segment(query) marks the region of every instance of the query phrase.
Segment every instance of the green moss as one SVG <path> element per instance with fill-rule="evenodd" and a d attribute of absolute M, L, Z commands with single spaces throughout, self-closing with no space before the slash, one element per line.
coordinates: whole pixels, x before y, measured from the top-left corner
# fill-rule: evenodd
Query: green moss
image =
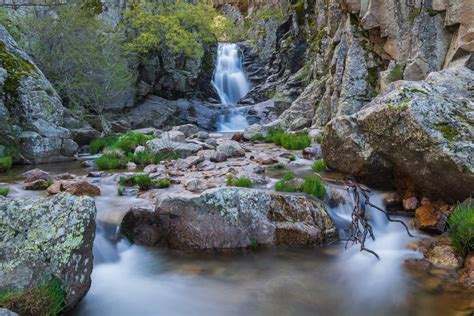
<path fill-rule="evenodd" d="M 253 185 L 252 181 L 248 178 L 245 177 L 235 178 L 230 175 L 227 178 L 227 185 L 229 186 L 244 187 L 249 188 L 253 187 Z"/>
<path fill-rule="evenodd" d="M 7 107 L 11 109 L 15 104 L 19 95 L 18 94 L 18 90 L 21 83 L 21 79 L 25 76 L 31 75 L 33 70 L 34 70 L 34 66 L 27 61 L 22 58 L 15 55 L 7 51 L 5 44 L 2 42 L 0 42 L 0 67 L 5 69 L 7 71 L 8 75 L 3 85 L 3 89 L 7 97 L 6 102 Z"/>
<path fill-rule="evenodd" d="M 6 197 L 9 193 L 9 188 L 7 187 L 0 187 L 0 196 L 2 196 Z"/>
<path fill-rule="evenodd" d="M 319 159 L 315 161 L 314 162 L 312 165 L 312 169 L 314 172 L 318 172 L 325 171 L 327 168 L 325 161 L 323 159 Z"/>
<path fill-rule="evenodd" d="M 433 17 L 439 14 L 439 12 L 431 8 L 427 8 L 426 11 L 427 11 L 429 16 L 432 17 Z"/>
<path fill-rule="evenodd" d="M 402 65 L 395 65 L 390 71 L 387 77 L 387 81 L 390 83 L 395 81 L 400 80 L 403 78 L 403 69 Z"/>
<path fill-rule="evenodd" d="M 409 105 L 409 104 L 412 100 L 410 99 L 406 99 L 402 104 L 394 105 L 390 102 L 391 103 L 387 103 L 387 105 L 390 110 L 394 110 L 399 111 L 406 109 Z"/>
<path fill-rule="evenodd" d="M 413 24 L 417 16 L 418 17 L 421 13 L 421 8 L 412 8 L 408 16 L 408 17 L 412 24 Z"/>
<path fill-rule="evenodd" d="M 0 157 L 0 172 L 5 172 L 11 169 L 13 162 L 12 158 L 10 157 Z"/>
<path fill-rule="evenodd" d="M 368 73 L 367 80 L 372 89 L 372 95 L 375 96 L 378 94 L 378 74 L 379 72 L 378 67 L 370 67 L 372 68 L 368 68 Z"/>
<path fill-rule="evenodd" d="M 460 207 L 451 215 L 448 221 L 449 226 L 450 230 L 449 234 L 453 245 L 461 255 L 466 255 L 470 250 L 474 250 L 474 208 L 473 204 Z"/>
<path fill-rule="evenodd" d="M 428 92 L 425 91 L 420 89 L 415 88 L 411 88 L 407 90 L 412 93 L 420 93 L 426 95 L 428 95 Z"/>
<path fill-rule="evenodd" d="M 434 128 L 442 133 L 444 138 L 448 139 L 449 141 L 453 141 L 459 134 L 459 132 L 453 126 L 446 123 L 442 123 L 444 124 L 438 124 L 434 125 Z"/>
<path fill-rule="evenodd" d="M 61 314 L 65 306 L 64 301 L 66 294 L 59 279 L 53 277 L 43 284 L 37 287 L 28 289 L 22 292 L 12 291 L 4 291 L 0 292 L 0 307 L 8 309 L 22 315 L 54 316 Z"/>

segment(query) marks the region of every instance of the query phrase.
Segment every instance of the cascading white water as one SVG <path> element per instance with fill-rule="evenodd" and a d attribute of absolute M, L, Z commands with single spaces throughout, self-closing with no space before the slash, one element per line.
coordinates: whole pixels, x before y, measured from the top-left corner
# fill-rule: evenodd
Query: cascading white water
<path fill-rule="evenodd" d="M 230 107 L 226 114 L 221 115 L 218 119 L 217 126 L 218 131 L 226 132 L 241 131 L 245 129 L 248 125 L 247 120 L 241 110 L 234 107 L 240 99 L 246 95 L 250 89 L 250 85 L 243 66 L 243 55 L 238 45 L 230 43 L 220 43 L 218 49 L 218 56 L 216 69 L 212 83 L 217 90 L 221 103 Z"/>

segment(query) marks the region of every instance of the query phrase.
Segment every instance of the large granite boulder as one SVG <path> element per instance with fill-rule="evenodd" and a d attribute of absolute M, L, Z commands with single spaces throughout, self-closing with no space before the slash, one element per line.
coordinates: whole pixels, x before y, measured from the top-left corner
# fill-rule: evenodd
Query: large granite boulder
<path fill-rule="evenodd" d="M 21 291 L 39 286 L 53 276 L 60 280 L 65 293 L 65 304 L 68 309 L 76 305 L 87 292 L 91 284 L 91 277 L 93 259 L 92 248 L 95 235 L 95 223 L 96 207 L 93 199 L 88 197 L 77 197 L 64 192 L 53 197 L 36 199 L 26 198 L 16 199 L 0 198 L 0 291 L 8 290 Z"/>
<path fill-rule="evenodd" d="M 77 151 L 79 145 L 73 140 L 74 136 L 68 128 L 73 119 L 63 106 L 59 96 L 40 70 L 26 53 L 19 48 L 17 44 L 4 27 L 0 26 L 0 127 L 2 134 L 0 145 L 13 146 L 19 147 L 25 162 L 34 163 L 40 163 L 58 161 L 72 158 Z"/>
<path fill-rule="evenodd" d="M 378 97 L 356 114 L 349 116 L 341 116 L 331 121 L 326 128 L 325 135 L 322 145 L 323 156 L 328 166 L 339 171 L 353 175 L 358 179 L 371 184 L 395 184 L 402 187 L 413 187 L 426 196 L 445 199 L 446 201 L 463 200 L 472 194 L 474 186 L 474 104 L 473 100 L 474 72 L 461 66 L 429 74 L 426 81 L 413 82 L 400 81 L 389 86 L 386 94 Z"/>
<path fill-rule="evenodd" d="M 148 246 L 167 246 L 171 248 L 189 251 L 198 250 L 219 250 L 245 248 L 259 245 L 264 246 L 295 245 L 320 245 L 335 238 L 337 234 L 323 203 L 300 195 L 293 195 L 253 189 L 235 188 L 218 188 L 206 191 L 200 195 L 170 194 L 162 198 L 154 211 L 139 209 L 132 209 L 125 216 L 121 225 L 121 232 L 135 243 Z"/>

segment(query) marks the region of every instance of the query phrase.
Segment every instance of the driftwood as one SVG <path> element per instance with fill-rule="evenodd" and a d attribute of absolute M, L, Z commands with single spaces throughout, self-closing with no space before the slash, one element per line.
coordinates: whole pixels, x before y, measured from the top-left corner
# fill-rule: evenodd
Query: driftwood
<path fill-rule="evenodd" d="M 353 194 L 354 198 L 354 207 L 352 212 L 351 233 L 350 237 L 344 240 L 346 243 L 346 249 L 350 241 L 351 243 L 361 245 L 360 251 L 366 251 L 374 255 L 378 259 L 380 259 L 379 255 L 374 251 L 366 247 L 365 243 L 368 236 L 373 240 L 375 240 L 375 236 L 373 232 L 373 229 L 368 220 L 366 213 L 366 206 L 369 206 L 383 213 L 389 222 L 394 222 L 402 224 L 410 237 L 414 237 L 410 232 L 408 227 L 403 221 L 394 219 L 391 218 L 387 211 L 371 203 L 368 195 L 371 191 L 370 189 L 362 185 L 349 180 L 344 183 L 347 190 Z M 364 201 L 361 201 L 362 197 Z"/>

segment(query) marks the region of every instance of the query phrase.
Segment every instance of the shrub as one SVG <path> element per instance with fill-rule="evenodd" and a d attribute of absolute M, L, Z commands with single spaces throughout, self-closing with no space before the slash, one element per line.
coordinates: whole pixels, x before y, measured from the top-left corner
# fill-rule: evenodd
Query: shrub
<path fill-rule="evenodd" d="M 449 234 L 451 238 L 453 246 L 455 247 L 460 254 L 464 255 L 470 250 L 474 250 L 474 204 L 469 204 L 471 205 L 462 206 L 457 209 L 451 216 L 448 221 L 450 229 L 450 233 Z"/>
<path fill-rule="evenodd" d="M 323 198 L 326 192 L 325 188 L 319 176 L 311 176 L 305 178 L 303 183 L 301 187 L 301 191 L 309 195 L 311 195 L 315 197 L 320 199 Z"/>
<path fill-rule="evenodd" d="M 118 169 L 124 165 L 123 161 L 121 161 L 121 160 L 111 156 L 104 155 L 99 158 L 95 160 L 95 162 L 97 166 L 100 170 L 105 170 Z"/>
<path fill-rule="evenodd" d="M 0 196 L 2 196 L 6 197 L 9 193 L 9 188 L 7 187 L 0 187 Z"/>
<path fill-rule="evenodd" d="M 253 187 L 253 182 L 248 178 L 244 177 L 236 178 L 231 177 L 233 176 L 228 176 L 227 179 L 227 185 L 229 186 L 244 187 L 249 188 Z"/>
<path fill-rule="evenodd" d="M 117 140 L 117 136 L 108 136 L 100 138 L 99 138 L 92 141 L 89 145 L 89 152 L 92 154 L 96 154 L 100 152 L 106 147 L 112 146 Z"/>
<path fill-rule="evenodd" d="M 155 181 L 155 186 L 160 189 L 166 188 L 170 187 L 170 183 L 171 184 L 169 179 L 159 179 Z"/>
<path fill-rule="evenodd" d="M 0 157 L 0 172 L 5 172 L 11 169 L 13 162 L 12 158 L 10 157 Z"/>
<path fill-rule="evenodd" d="M 260 142 L 265 140 L 265 139 L 261 133 L 256 133 L 256 134 L 252 136 L 250 140 L 253 142 Z"/>
<path fill-rule="evenodd" d="M 135 175 L 134 178 L 135 183 L 138 185 L 140 190 L 142 191 L 146 191 L 152 188 L 153 186 L 153 182 L 150 176 L 145 174 L 138 174 L 140 175 Z"/>
<path fill-rule="evenodd" d="M 56 278 L 53 278 L 38 287 L 28 289 L 22 292 L 10 291 L 4 291 L 0 292 L 0 306 L 13 311 L 21 315 L 30 315 L 53 316 L 60 315 L 64 308 L 64 304 L 65 292 L 61 285 L 61 281 Z"/>
<path fill-rule="evenodd" d="M 315 161 L 314 161 L 312 165 L 312 169 L 314 172 L 318 172 L 326 170 L 327 167 L 324 160 L 323 159 L 319 159 Z"/>

